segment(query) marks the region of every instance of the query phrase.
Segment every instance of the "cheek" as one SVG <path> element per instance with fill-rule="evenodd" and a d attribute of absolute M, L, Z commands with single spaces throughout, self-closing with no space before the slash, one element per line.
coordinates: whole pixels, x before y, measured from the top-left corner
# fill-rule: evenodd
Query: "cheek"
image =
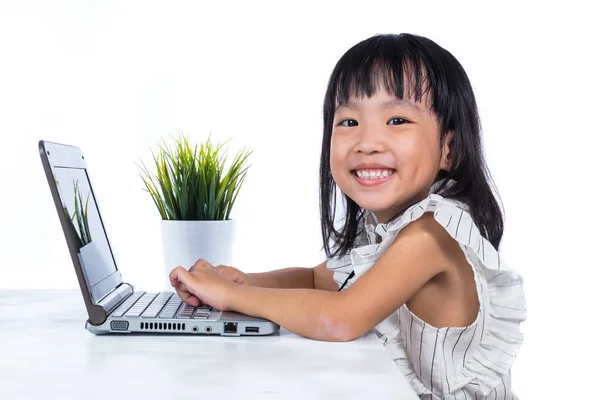
<path fill-rule="evenodd" d="M 331 152 L 330 157 L 330 168 L 334 181 L 339 182 L 339 178 L 343 167 L 343 164 L 340 158 L 339 158 L 335 152 Z"/>
<path fill-rule="evenodd" d="M 330 166 L 332 171 L 339 166 L 342 160 L 343 149 L 341 147 L 341 142 L 337 139 L 335 135 L 333 135 L 331 140 L 330 149 Z"/>
<path fill-rule="evenodd" d="M 406 136 L 405 140 L 399 141 L 396 147 L 396 152 L 399 156 L 399 162 L 406 165 L 403 166 L 421 169 L 434 163 L 435 159 L 434 149 L 433 145 L 423 138 L 418 135 L 411 135 L 410 137 Z"/>
<path fill-rule="evenodd" d="M 332 174 L 334 180 L 339 184 L 341 178 L 344 172 L 347 168 L 345 156 L 347 152 L 342 141 L 336 139 L 335 134 L 331 140 L 330 163 L 330 167 Z"/>

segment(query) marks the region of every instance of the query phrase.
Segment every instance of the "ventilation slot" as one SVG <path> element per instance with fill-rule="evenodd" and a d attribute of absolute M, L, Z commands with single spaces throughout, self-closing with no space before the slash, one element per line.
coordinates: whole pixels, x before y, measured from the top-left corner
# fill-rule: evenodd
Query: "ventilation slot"
<path fill-rule="evenodd" d="M 140 330 L 152 330 L 157 331 L 155 330 L 164 331 L 185 331 L 186 327 L 185 328 L 185 323 L 166 323 L 140 322 Z M 111 328 L 115 330 L 127 330 L 128 325 L 128 321 L 113 321 L 111 324 Z M 126 325 L 120 329 L 112 326 L 116 322 L 121 322 Z"/>

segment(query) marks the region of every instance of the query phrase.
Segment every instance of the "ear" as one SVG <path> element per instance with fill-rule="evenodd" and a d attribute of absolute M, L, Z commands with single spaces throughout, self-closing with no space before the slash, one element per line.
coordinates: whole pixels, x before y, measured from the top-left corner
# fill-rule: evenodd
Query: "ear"
<path fill-rule="evenodd" d="M 454 131 L 449 131 L 444 140 L 441 151 L 440 163 L 439 170 L 449 171 L 454 155 L 452 151 L 453 144 L 454 138 Z"/>

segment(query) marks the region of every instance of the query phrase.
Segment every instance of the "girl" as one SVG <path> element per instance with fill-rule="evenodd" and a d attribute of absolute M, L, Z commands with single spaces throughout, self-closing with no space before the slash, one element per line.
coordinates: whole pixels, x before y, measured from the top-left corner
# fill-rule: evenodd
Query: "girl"
<path fill-rule="evenodd" d="M 374 36 L 352 47 L 338 62 L 329 81 L 324 104 L 324 130 L 320 168 L 321 220 L 324 248 L 328 260 L 313 268 L 292 268 L 250 275 L 228 266 L 213 266 L 201 259 L 188 271 L 180 266 L 172 271 L 169 279 L 183 300 L 195 307 L 202 302 L 223 310 L 233 310 L 274 321 L 294 333 L 318 340 L 350 341 L 374 329 L 418 394 L 425 399 L 512 399 L 510 370 L 522 341 L 519 325 L 527 315 L 521 277 L 507 267 L 497 252 L 503 233 L 503 216 L 490 186 L 491 180 L 482 153 L 479 120 L 474 94 L 464 69 L 450 53 L 427 38 L 408 34 Z M 340 228 L 333 225 L 338 187 L 345 205 L 345 217 Z"/>

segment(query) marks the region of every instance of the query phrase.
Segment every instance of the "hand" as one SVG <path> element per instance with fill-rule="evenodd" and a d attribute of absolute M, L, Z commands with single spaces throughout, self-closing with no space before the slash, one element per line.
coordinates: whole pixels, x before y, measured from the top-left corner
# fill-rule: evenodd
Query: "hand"
<path fill-rule="evenodd" d="M 171 284 L 175 289 L 180 298 L 185 302 L 193 306 L 199 306 L 204 303 L 223 311 L 229 310 L 230 305 L 231 295 L 235 289 L 235 284 L 217 271 L 211 264 L 204 260 L 200 259 L 191 267 L 189 271 L 180 266 L 172 270 L 169 276 Z"/>
<path fill-rule="evenodd" d="M 222 275 L 231 281 L 239 284 L 251 286 L 256 286 L 255 280 L 249 275 L 244 273 L 236 268 L 229 266 L 222 265 L 218 265 L 215 269 Z"/>

